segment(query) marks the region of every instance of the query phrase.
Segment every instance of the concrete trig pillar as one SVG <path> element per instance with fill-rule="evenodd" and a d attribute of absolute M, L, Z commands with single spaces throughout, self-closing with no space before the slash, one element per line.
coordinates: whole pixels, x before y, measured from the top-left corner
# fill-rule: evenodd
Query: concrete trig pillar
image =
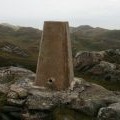
<path fill-rule="evenodd" d="M 70 38 L 69 27 L 68 22 L 57 22 L 47 21 L 44 23 L 44 27 L 43 31 L 40 45 L 40 49 L 39 54 L 37 67 L 36 78 L 35 84 L 38 86 L 42 87 L 46 87 L 57 90 L 63 90 L 67 89 L 70 85 L 70 83 L 73 79 L 74 76 L 73 71 L 72 55 L 71 48 L 71 43 Z"/>

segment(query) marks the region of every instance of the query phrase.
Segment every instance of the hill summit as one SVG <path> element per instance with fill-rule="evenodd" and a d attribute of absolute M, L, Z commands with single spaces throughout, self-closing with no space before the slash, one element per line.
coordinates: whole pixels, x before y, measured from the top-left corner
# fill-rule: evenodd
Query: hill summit
<path fill-rule="evenodd" d="M 28 27 L 16 26 L 5 23 L 1 23 L 3 24 L 0 24 L 0 64 L 1 62 L 0 66 L 12 65 L 19 66 L 24 66 L 35 71 L 36 67 L 36 65 L 39 49 L 39 43 L 41 39 L 41 36 L 42 30 L 36 29 L 37 28 Z M 78 52 L 83 50 L 90 51 L 97 51 L 109 49 L 120 49 L 120 30 L 110 30 L 102 28 L 97 27 L 95 28 L 88 25 L 81 25 L 83 26 L 74 27 L 70 27 L 70 31 L 72 44 L 73 56 Z M 29 66 L 28 64 L 29 62 Z"/>

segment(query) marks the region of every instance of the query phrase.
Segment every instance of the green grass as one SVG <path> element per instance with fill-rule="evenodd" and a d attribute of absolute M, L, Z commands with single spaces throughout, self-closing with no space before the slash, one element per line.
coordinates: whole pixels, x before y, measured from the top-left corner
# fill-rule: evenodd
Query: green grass
<path fill-rule="evenodd" d="M 18 66 L 23 67 L 29 69 L 35 72 L 36 71 L 37 61 L 37 55 L 36 58 L 30 57 L 32 56 L 28 57 L 23 57 L 17 56 L 13 54 L 11 54 L 4 52 L 0 51 L 0 64 L 1 62 L 0 67 L 11 66 L 16 66 L 20 67 Z"/>
<path fill-rule="evenodd" d="M 109 90 L 114 91 L 120 91 L 120 82 L 115 82 L 105 81 L 104 79 L 97 76 L 87 75 L 83 73 L 84 74 L 80 74 L 76 73 L 74 74 L 78 77 L 81 77 L 87 81 L 93 83 L 100 85 L 104 87 Z"/>
<path fill-rule="evenodd" d="M 37 60 L 39 49 L 39 44 L 41 37 L 41 35 L 42 31 L 40 30 L 29 27 L 22 27 L 18 30 L 17 31 L 9 27 L 0 25 L 0 47 L 6 45 L 6 44 L 10 44 L 14 46 L 16 46 L 20 48 L 24 51 L 29 54 L 29 57 L 24 57 L 17 55 L 5 52 L 4 52 L 0 50 L 0 67 L 5 66 L 9 66 L 11 65 L 24 67 L 31 70 L 35 72 L 36 68 Z M 108 49 L 111 48 L 120 48 L 120 31 L 112 31 L 98 28 L 92 29 L 86 29 L 82 28 L 81 30 L 74 33 L 71 33 L 71 36 L 73 56 L 79 51 L 82 50 L 92 51 L 95 50 L 95 51 Z"/>

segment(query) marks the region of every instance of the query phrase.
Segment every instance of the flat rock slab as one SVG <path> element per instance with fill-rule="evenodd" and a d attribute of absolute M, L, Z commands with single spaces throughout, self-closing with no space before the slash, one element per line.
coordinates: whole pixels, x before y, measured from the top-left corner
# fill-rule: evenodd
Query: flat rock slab
<path fill-rule="evenodd" d="M 28 97 L 27 102 L 28 103 L 26 103 L 29 109 L 44 110 L 52 110 L 53 107 L 54 109 L 54 107 L 68 103 L 70 103 L 73 99 L 77 99 L 78 98 L 78 94 L 76 93 L 70 93 L 66 91 L 67 92 L 40 92 L 33 94 L 32 95 Z"/>

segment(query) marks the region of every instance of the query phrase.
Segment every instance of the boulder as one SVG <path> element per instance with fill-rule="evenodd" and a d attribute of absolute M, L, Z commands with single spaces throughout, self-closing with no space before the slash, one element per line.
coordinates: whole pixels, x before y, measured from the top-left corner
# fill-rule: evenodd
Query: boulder
<path fill-rule="evenodd" d="M 0 82 L 2 82 L 2 78 L 12 77 L 10 76 L 13 75 L 13 76 L 19 78 L 23 78 L 21 77 L 27 78 L 27 76 L 30 76 L 28 77 L 33 76 L 34 73 L 31 71 L 24 68 L 17 67 L 11 66 L 7 66 L 9 67 L 0 67 L 0 75 L 1 81 Z"/>
<path fill-rule="evenodd" d="M 113 71 L 116 70 L 116 65 L 108 62 L 102 61 L 100 61 L 100 63 L 91 68 L 89 71 L 92 75 L 104 75 Z"/>
<path fill-rule="evenodd" d="M 74 79 L 71 83 L 69 89 L 72 91 L 82 92 L 83 91 L 87 88 L 85 87 L 90 87 L 90 83 L 86 82 L 84 79 L 80 78 L 74 78 Z"/>
<path fill-rule="evenodd" d="M 72 81 L 70 86 L 67 90 L 63 91 L 51 91 L 46 88 L 42 88 L 38 86 L 34 86 L 33 82 L 35 78 L 35 74 L 31 72 L 28 72 L 24 77 L 21 73 L 21 77 L 17 77 L 20 78 L 11 84 L 13 85 L 10 84 L 8 88 L 9 88 L 7 93 L 7 105 L 5 105 L 3 109 L 3 113 L 1 116 L 8 118 L 10 117 L 6 116 L 8 115 L 4 116 L 6 111 L 8 111 L 9 115 L 15 118 L 16 118 L 20 119 L 22 114 L 24 119 L 32 120 L 36 119 L 42 119 L 48 115 L 50 113 L 57 107 L 59 107 L 63 106 L 68 108 L 93 117 L 93 116 L 97 116 L 98 110 L 99 112 L 98 118 L 101 120 L 105 113 L 103 112 L 102 108 L 107 109 L 114 109 L 114 107 L 109 108 L 110 104 L 119 103 L 120 103 L 120 97 L 119 93 L 117 93 L 110 91 L 99 85 L 87 82 L 84 79 L 80 78 L 76 78 Z M 112 69 L 112 70 L 116 69 L 115 67 L 108 63 L 104 63 L 109 66 L 107 70 Z M 19 110 L 20 110 L 25 113 L 20 113 Z M 100 60 L 99 64 L 102 62 Z"/>
<path fill-rule="evenodd" d="M 112 63 L 120 64 L 120 49 L 110 49 L 105 51 L 106 53 L 106 54 L 104 58 L 104 60 L 105 60 Z"/>
<path fill-rule="evenodd" d="M 79 71 L 83 70 L 86 70 L 93 66 L 93 65 L 97 64 L 103 59 L 105 52 L 94 52 L 82 51 L 84 52 L 80 52 L 76 54 L 74 61 L 74 66 L 76 70 L 81 70 Z"/>
<path fill-rule="evenodd" d="M 98 99 L 94 100 L 88 99 L 90 100 L 79 99 L 79 100 L 72 103 L 72 108 L 85 114 L 89 116 L 96 116 L 99 109 L 102 107 L 106 106 L 106 103 L 105 102 L 101 100 L 96 100 Z"/>
<path fill-rule="evenodd" d="M 98 115 L 98 120 L 120 120 L 120 103 L 115 103 L 108 106 L 109 107 L 104 107 L 99 110 Z"/>
<path fill-rule="evenodd" d="M 93 76 L 99 76 L 97 77 L 101 76 L 99 77 L 106 81 L 113 82 L 120 82 L 120 69 L 117 68 L 118 66 L 112 63 L 107 62 L 103 61 L 101 61 L 101 62 L 93 67 L 89 70 L 88 69 L 88 73 L 89 73 Z"/>
<path fill-rule="evenodd" d="M 118 49 L 112 49 L 108 50 L 96 52 L 94 51 L 90 52 L 88 51 L 84 51 L 77 53 L 74 59 L 74 64 L 75 72 L 78 76 L 89 77 L 87 76 L 92 77 L 92 79 L 102 80 L 112 82 L 118 82 L 116 83 L 120 82 L 120 50 Z"/>
<path fill-rule="evenodd" d="M 19 85 L 20 86 L 28 88 L 32 85 L 35 78 L 35 73 L 34 73 L 31 71 L 24 68 L 22 68 L 10 66 L 11 67 L 1 67 L 0 70 L 0 92 L 4 93 L 8 93 L 10 88 L 11 84 L 15 84 L 14 83 Z"/>
<path fill-rule="evenodd" d="M 79 70 L 85 69 L 84 68 L 89 66 L 89 67 L 93 65 L 99 64 L 101 60 L 102 61 L 105 61 L 111 63 L 115 63 L 120 64 L 120 50 L 118 49 L 108 49 L 110 50 L 100 51 L 90 51 L 92 52 L 88 51 L 81 51 L 76 54 L 74 60 L 74 67 Z"/>
<path fill-rule="evenodd" d="M 28 96 L 28 94 L 27 90 L 17 85 L 11 85 L 10 89 L 10 93 L 7 95 L 12 94 L 14 93 L 14 96 L 16 92 L 16 95 L 17 93 L 16 98 L 17 96 L 18 95 L 19 98 L 24 98 Z M 12 97 L 12 96 L 11 95 L 11 97 Z"/>

